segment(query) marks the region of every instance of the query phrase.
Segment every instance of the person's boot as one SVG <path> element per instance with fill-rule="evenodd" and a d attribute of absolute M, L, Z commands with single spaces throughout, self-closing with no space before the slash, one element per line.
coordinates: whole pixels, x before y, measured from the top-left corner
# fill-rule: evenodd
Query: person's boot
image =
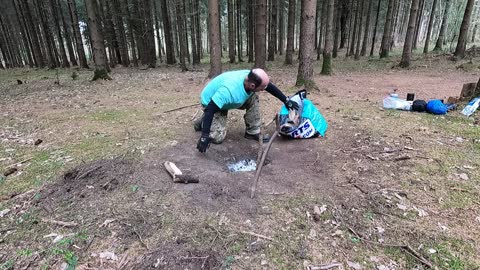
<path fill-rule="evenodd" d="M 246 132 L 245 133 L 244 137 L 247 139 L 256 140 L 254 141 L 259 141 L 259 138 L 260 134 L 250 134 Z M 268 143 L 270 140 L 270 136 L 266 135 L 263 135 L 263 141 L 264 143 Z"/>

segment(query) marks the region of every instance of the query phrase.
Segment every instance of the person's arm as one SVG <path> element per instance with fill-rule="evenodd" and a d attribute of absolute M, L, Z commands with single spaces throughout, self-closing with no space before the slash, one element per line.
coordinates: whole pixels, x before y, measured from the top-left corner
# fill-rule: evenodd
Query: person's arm
<path fill-rule="evenodd" d="M 220 108 L 212 101 L 210 101 L 206 108 L 205 107 L 202 123 L 202 134 L 197 144 L 197 148 L 200 152 L 204 153 L 209 146 L 211 140 L 209 136 L 212 122 L 214 117 L 214 114 L 219 111 L 220 111 Z"/>
<path fill-rule="evenodd" d="M 276 87 L 273 83 L 269 83 L 265 89 L 265 91 L 266 91 L 284 103 L 287 108 L 287 109 L 294 110 L 292 109 L 298 110 L 299 108 L 298 104 L 295 101 L 291 100 L 282 93 L 281 90 Z"/>

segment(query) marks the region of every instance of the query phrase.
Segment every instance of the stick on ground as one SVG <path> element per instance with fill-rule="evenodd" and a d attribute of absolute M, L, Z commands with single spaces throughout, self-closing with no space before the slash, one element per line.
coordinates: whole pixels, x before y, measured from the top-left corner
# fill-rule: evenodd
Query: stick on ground
<path fill-rule="evenodd" d="M 163 112 L 163 113 L 167 113 L 179 110 L 186 108 L 197 106 L 201 105 L 198 103 L 194 103 L 196 104 L 192 104 L 184 106 L 183 106 L 169 110 Z"/>

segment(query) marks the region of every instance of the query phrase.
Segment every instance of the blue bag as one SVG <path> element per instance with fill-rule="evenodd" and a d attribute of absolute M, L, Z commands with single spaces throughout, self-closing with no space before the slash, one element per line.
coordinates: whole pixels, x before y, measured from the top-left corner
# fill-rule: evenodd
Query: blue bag
<path fill-rule="evenodd" d="M 447 113 L 448 109 L 448 108 L 441 100 L 435 99 L 437 100 L 431 100 L 427 103 L 426 110 L 428 112 L 437 115 L 443 115 Z"/>

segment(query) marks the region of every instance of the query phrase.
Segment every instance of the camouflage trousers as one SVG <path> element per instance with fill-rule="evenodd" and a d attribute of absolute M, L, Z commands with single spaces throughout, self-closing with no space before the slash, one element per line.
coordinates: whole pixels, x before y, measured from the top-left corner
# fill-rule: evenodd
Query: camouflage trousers
<path fill-rule="evenodd" d="M 246 128 L 246 133 L 254 135 L 260 133 L 261 121 L 259 103 L 259 99 L 257 94 L 253 94 L 239 109 L 246 110 L 244 117 Z M 228 110 L 223 110 L 214 114 L 214 116 L 210 130 L 210 137 L 213 143 L 219 144 L 225 139 L 226 135 L 227 122 Z M 203 115 L 194 121 L 194 127 L 196 131 L 201 130 L 202 127 Z"/>

